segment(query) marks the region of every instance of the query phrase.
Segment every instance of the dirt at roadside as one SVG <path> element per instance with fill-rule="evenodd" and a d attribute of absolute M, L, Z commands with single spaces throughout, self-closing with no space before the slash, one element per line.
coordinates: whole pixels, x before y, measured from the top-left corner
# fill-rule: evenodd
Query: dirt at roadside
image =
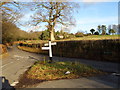
<path fill-rule="evenodd" d="M 0 55 L 3 54 L 7 53 L 7 47 L 5 45 L 1 44 L 0 45 Z"/>

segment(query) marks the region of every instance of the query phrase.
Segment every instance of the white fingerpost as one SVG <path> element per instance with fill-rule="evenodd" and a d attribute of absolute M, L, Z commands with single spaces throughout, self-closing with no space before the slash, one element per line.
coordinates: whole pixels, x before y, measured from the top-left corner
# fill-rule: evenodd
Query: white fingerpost
<path fill-rule="evenodd" d="M 42 47 L 42 50 L 49 50 L 51 48 L 49 47 Z"/>
<path fill-rule="evenodd" d="M 44 46 L 49 46 L 47 47 L 42 47 L 42 50 L 49 50 L 49 54 L 50 62 L 52 62 L 52 46 L 50 45 L 56 45 L 56 42 L 52 43 L 51 42 L 50 40 L 49 43 L 44 44 Z"/>
<path fill-rule="evenodd" d="M 49 57 L 52 57 L 52 50 L 51 45 L 51 41 L 49 41 Z"/>
<path fill-rule="evenodd" d="M 54 43 L 51 43 L 51 45 L 56 45 L 56 42 L 52 42 Z M 44 46 L 49 46 L 49 43 L 45 43 L 47 44 L 44 44 Z"/>

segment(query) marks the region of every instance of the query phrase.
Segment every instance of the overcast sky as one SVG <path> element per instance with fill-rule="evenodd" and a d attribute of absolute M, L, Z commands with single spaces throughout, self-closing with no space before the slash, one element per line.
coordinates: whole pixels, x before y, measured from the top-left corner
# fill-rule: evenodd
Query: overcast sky
<path fill-rule="evenodd" d="M 100 0 L 96 0 L 96 3 L 95 0 L 81 0 L 83 1 L 78 0 L 74 0 L 75 2 L 79 1 L 78 3 L 80 4 L 80 8 L 78 8 L 79 13 L 73 13 L 74 18 L 75 16 L 76 22 L 76 26 L 71 26 L 69 27 L 70 31 L 70 32 L 74 33 L 78 31 L 82 31 L 85 32 L 85 31 L 89 32 L 92 28 L 96 30 L 97 30 L 97 26 L 100 25 L 106 25 L 106 26 L 114 24 L 118 24 L 118 0 L 109 0 L 109 3 L 108 0 L 106 0 L 108 2 L 105 2 L 105 0 Z M 32 12 L 28 10 L 27 11 L 27 7 L 23 12 L 24 13 L 24 17 L 20 19 L 20 22 L 25 23 L 30 20 L 30 15 L 31 15 L 35 12 Z M 41 26 L 43 27 L 39 27 L 39 26 L 33 28 L 29 26 L 19 26 L 21 29 L 26 31 L 29 30 L 33 29 L 40 30 L 40 31 L 45 29 L 44 25 Z M 60 30 L 60 28 L 56 28 L 56 30 Z"/>

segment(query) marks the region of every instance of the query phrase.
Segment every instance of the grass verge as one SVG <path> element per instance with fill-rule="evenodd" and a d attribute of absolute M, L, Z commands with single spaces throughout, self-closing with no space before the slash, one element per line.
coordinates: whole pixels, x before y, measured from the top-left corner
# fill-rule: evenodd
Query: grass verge
<path fill-rule="evenodd" d="M 9 54 L 7 53 L 3 53 L 5 54 L 1 54 L 0 57 L 1 60 L 9 56 Z"/>
<path fill-rule="evenodd" d="M 17 46 L 18 48 L 18 49 L 30 52 L 35 53 L 44 53 L 44 54 L 48 52 L 46 51 L 41 50 L 41 48 L 34 48 L 21 46 Z"/>
<path fill-rule="evenodd" d="M 41 51 L 41 50 L 37 48 L 33 48 L 21 46 L 17 46 L 18 48 L 19 49 L 27 51 L 36 53 L 40 53 Z"/>
<path fill-rule="evenodd" d="M 108 40 L 113 39 L 111 40 L 120 39 L 120 35 L 91 35 L 89 36 L 77 37 L 73 38 L 63 39 L 59 40 L 55 40 L 56 42 L 63 41 L 73 41 L 86 40 Z M 25 41 L 21 42 L 23 41 L 19 42 L 18 43 L 32 44 L 37 44 L 48 43 L 48 40 L 27 40 L 24 42 Z"/>
<path fill-rule="evenodd" d="M 108 40 L 113 39 L 111 40 L 120 39 L 120 35 L 91 35 L 89 36 L 78 37 L 67 39 L 55 40 L 56 42 L 63 41 L 73 41 L 86 40 Z"/>
<path fill-rule="evenodd" d="M 48 63 L 45 61 L 36 61 L 38 62 L 34 62 L 36 63 L 30 67 L 24 74 L 20 76 L 19 81 L 19 82 L 16 86 L 17 88 L 21 88 L 28 87 L 32 85 L 36 85 L 41 82 L 46 81 L 52 80 L 67 79 L 73 79 L 83 77 L 94 76 L 100 74 L 98 75 L 103 74 L 104 74 L 103 72 L 95 69 L 89 66 L 82 64 L 78 62 L 58 62 Z M 70 73 L 67 73 L 68 72 Z"/>

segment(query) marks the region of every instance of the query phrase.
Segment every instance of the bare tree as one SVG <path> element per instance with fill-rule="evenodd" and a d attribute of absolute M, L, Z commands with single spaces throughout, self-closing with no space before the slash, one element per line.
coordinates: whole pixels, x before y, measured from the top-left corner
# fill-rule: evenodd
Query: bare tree
<path fill-rule="evenodd" d="M 97 28 L 100 35 L 101 32 L 101 26 L 99 24 Z"/>
<path fill-rule="evenodd" d="M 92 34 L 93 35 L 95 31 L 96 30 L 92 29 L 90 31 Z"/>
<path fill-rule="evenodd" d="M 2 38 L 2 43 L 6 44 L 4 43 L 9 42 L 16 40 L 16 39 L 19 34 L 18 31 L 19 33 L 19 27 L 18 29 L 16 25 L 15 25 L 17 21 L 21 16 L 20 11 L 20 3 L 18 3 L 13 1 L 11 2 L 0 2 L 0 11 L 1 9 L 0 14 L 2 18 L 0 21 L 0 24 L 2 28 L 0 28 L 1 32 L 1 35 L 0 35 Z"/>
<path fill-rule="evenodd" d="M 9 21 L 15 23 L 22 15 L 20 13 L 20 3 L 12 1 L 13 2 L 0 2 L 0 10 L 1 10 L 0 14 L 2 15 L 2 19 L 5 21 Z"/>
<path fill-rule="evenodd" d="M 46 23 L 46 27 L 47 27 L 50 33 L 50 37 L 51 41 L 55 40 L 54 36 L 54 32 L 56 24 L 60 24 L 68 26 L 66 25 L 74 25 L 75 22 L 72 15 L 76 10 L 75 7 L 76 9 L 79 5 L 74 2 L 40 2 L 38 3 L 34 3 L 36 12 L 33 18 L 33 21 L 34 25 L 38 25 L 39 23 L 44 22 Z"/>
<path fill-rule="evenodd" d="M 101 26 L 102 30 L 102 35 L 106 35 L 106 29 L 107 29 L 106 25 L 103 25 Z"/>

